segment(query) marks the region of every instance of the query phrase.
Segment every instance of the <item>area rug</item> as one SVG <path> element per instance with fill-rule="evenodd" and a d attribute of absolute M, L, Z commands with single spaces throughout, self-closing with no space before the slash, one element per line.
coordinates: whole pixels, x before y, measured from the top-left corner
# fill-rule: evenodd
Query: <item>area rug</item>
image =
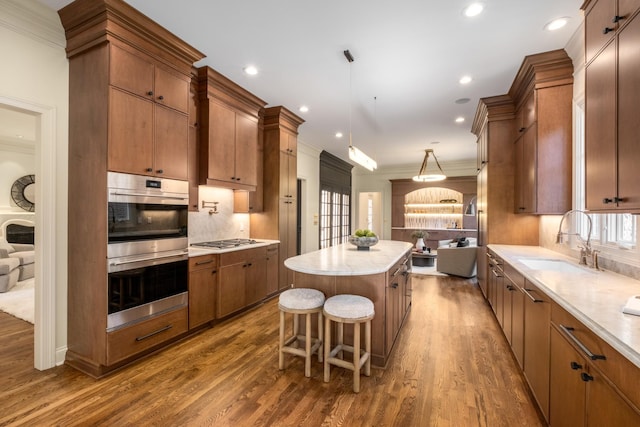
<path fill-rule="evenodd" d="M 8 291 L 4 293 L 0 293 L 0 311 L 2 311 L 33 324 L 34 322 L 34 307 L 35 303 L 34 290 L 34 278 L 19 282 Z"/>
<path fill-rule="evenodd" d="M 412 266 L 411 272 L 412 274 L 423 275 L 444 276 L 448 276 L 447 274 L 438 272 L 436 269 L 437 264 L 434 263 L 434 266 L 430 267 L 428 267 Z"/>

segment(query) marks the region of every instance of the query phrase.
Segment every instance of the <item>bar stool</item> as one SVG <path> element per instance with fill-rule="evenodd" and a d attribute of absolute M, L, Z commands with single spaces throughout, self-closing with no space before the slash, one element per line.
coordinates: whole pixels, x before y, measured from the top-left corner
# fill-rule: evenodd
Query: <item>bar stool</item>
<path fill-rule="evenodd" d="M 323 293 L 315 289 L 299 288 L 292 288 L 281 293 L 279 297 L 280 322 L 279 349 L 279 369 L 284 370 L 284 353 L 305 357 L 305 377 L 311 377 L 311 357 L 313 353 L 317 352 L 319 362 L 322 362 L 322 344 L 323 328 L 322 311 L 325 298 Z M 285 313 L 293 313 L 293 335 L 285 339 Z M 311 316 L 314 312 L 318 314 L 318 338 L 314 340 L 311 336 Z M 305 335 L 298 335 L 299 317 L 300 314 L 305 315 Z M 303 341 L 305 345 L 304 349 L 298 347 L 299 341 Z"/>
<path fill-rule="evenodd" d="M 370 376 L 371 354 L 371 322 L 375 314 L 373 302 L 365 297 L 347 294 L 342 294 L 328 298 L 325 302 L 323 312 L 325 318 L 324 367 L 324 382 L 330 382 L 330 365 L 336 365 L 353 371 L 353 391 L 358 394 L 360 388 L 360 370 L 364 366 L 364 375 Z M 344 323 L 354 325 L 353 347 L 344 344 Z M 331 320 L 338 323 L 338 341 L 335 347 L 331 349 Z M 365 351 L 360 349 L 360 323 L 365 323 Z M 343 359 L 343 350 L 353 353 L 353 363 Z"/>

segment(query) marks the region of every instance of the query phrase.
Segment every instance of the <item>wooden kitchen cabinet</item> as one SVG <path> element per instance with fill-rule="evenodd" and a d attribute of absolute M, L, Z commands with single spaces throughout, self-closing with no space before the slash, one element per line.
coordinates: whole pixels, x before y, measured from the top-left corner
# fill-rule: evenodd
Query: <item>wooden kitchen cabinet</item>
<path fill-rule="evenodd" d="M 67 38 L 66 49 L 69 66 L 69 134 L 68 140 L 69 162 L 68 190 L 74 201 L 82 203 L 82 209 L 70 209 L 68 213 L 68 262 L 67 297 L 68 319 L 66 363 L 95 377 L 100 377 L 124 364 L 184 335 L 188 328 L 188 312 L 186 308 L 155 316 L 138 324 L 107 333 L 107 268 L 104 262 L 87 263 L 87 259 L 107 260 L 107 173 L 110 169 L 142 175 L 187 179 L 188 115 L 189 84 L 193 63 L 201 59 L 204 55 L 123 1 L 115 0 L 76 0 L 58 11 Z M 157 331 L 171 324 L 169 330 Z M 154 332 L 159 332 L 148 338 L 143 337 Z"/>
<path fill-rule="evenodd" d="M 546 420 L 549 421 L 549 378 L 550 364 L 549 360 L 550 344 L 550 334 L 551 302 L 548 296 L 542 292 L 533 284 L 525 278 L 525 286 L 523 290 L 526 297 L 524 305 L 524 357 L 523 370 L 532 392 Z"/>
<path fill-rule="evenodd" d="M 212 321 L 216 318 L 216 299 L 218 279 L 218 255 L 212 254 L 189 258 L 189 330 Z"/>
<path fill-rule="evenodd" d="M 553 214 L 562 214 L 571 208 L 572 180 L 572 125 L 573 69 L 571 60 L 563 49 L 534 55 L 530 55 L 525 58 L 509 92 L 516 106 L 515 141 L 514 157 L 515 171 L 515 188 L 514 207 L 516 213 Z"/>
<path fill-rule="evenodd" d="M 525 296 L 523 290 L 525 286 L 525 278 L 519 273 L 508 263 L 504 263 L 504 267 L 505 281 L 510 282 L 511 323 L 511 338 L 510 342 L 512 350 L 520 367 L 524 368 L 524 300 Z"/>
<path fill-rule="evenodd" d="M 305 121 L 283 107 L 271 107 L 264 110 L 264 200 L 263 213 L 251 214 L 251 237 L 276 240 L 280 240 L 279 255 L 279 289 L 285 289 L 293 283 L 293 273 L 284 267 L 284 262 L 287 258 L 297 255 L 297 166 L 296 150 L 298 127 Z"/>
<path fill-rule="evenodd" d="M 197 68 L 192 66 L 188 114 L 188 162 L 189 200 L 189 211 L 195 212 L 199 211 L 199 167 L 198 162 L 199 136 L 198 127 L 199 129 L 198 115 L 199 109 Z"/>
<path fill-rule="evenodd" d="M 112 171 L 187 180 L 188 176 L 188 103 L 190 76 L 162 68 L 158 63 L 133 49 L 129 49 L 112 42 L 109 47 L 109 80 L 111 87 L 109 94 L 109 119 L 108 168 Z"/>
<path fill-rule="evenodd" d="M 267 295 L 272 295 L 276 293 L 279 289 L 279 248 L 277 244 L 267 246 L 266 271 Z"/>
<path fill-rule="evenodd" d="M 637 165 L 640 160 L 640 153 L 637 148 L 637 136 L 640 131 L 640 124 L 637 119 L 637 112 L 640 106 L 637 94 L 640 89 L 640 76 L 637 72 L 640 62 L 636 49 L 640 42 L 640 19 L 636 16 L 640 6 L 639 0 L 594 0 L 584 2 L 585 17 L 586 59 L 585 88 L 585 149 L 586 209 L 600 212 L 640 212 L 640 190 L 636 184 L 638 176 Z"/>
<path fill-rule="evenodd" d="M 217 298 L 217 318 L 222 318 L 248 307 L 265 298 L 267 294 L 266 267 L 267 250 L 265 246 L 220 254 L 219 280 Z"/>
<path fill-rule="evenodd" d="M 640 426 L 640 412 L 637 407 L 638 399 L 637 383 L 640 379 L 640 370 L 606 344 L 558 305 L 553 302 L 552 313 L 550 368 L 550 424 L 555 427 L 570 426 Z"/>
<path fill-rule="evenodd" d="M 266 103 L 209 67 L 202 67 L 198 71 L 200 102 L 200 184 L 209 185 L 241 190 L 254 191 L 262 184 L 258 182 L 258 165 L 262 160 L 259 156 L 259 139 L 262 116 L 262 110 Z"/>

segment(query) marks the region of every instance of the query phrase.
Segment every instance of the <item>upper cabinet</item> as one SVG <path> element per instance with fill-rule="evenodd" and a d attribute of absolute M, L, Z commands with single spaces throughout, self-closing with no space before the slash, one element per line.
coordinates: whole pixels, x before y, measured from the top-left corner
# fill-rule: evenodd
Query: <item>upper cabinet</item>
<path fill-rule="evenodd" d="M 582 5 L 586 15 L 585 22 L 586 56 L 585 113 L 586 208 L 591 211 L 640 213 L 640 189 L 637 185 L 638 174 L 637 165 L 640 160 L 637 138 L 640 133 L 640 122 L 637 117 L 637 112 L 640 108 L 640 100 L 637 95 L 640 91 L 640 75 L 637 70 L 640 66 L 640 20 L 637 16 L 640 5 L 640 0 L 591 0 Z"/>
<path fill-rule="evenodd" d="M 200 165 L 199 172 L 201 184 L 242 190 L 255 191 L 259 185 L 258 166 L 263 160 L 259 157 L 259 139 L 263 108 L 266 103 L 209 67 L 203 67 L 198 70 L 200 110 Z"/>
<path fill-rule="evenodd" d="M 514 144 L 515 183 L 514 208 L 516 213 L 543 214 L 562 214 L 571 208 L 572 180 L 572 120 L 573 68 L 571 60 L 563 49 L 526 56 L 508 94 L 516 105 L 515 124 L 516 134 Z"/>

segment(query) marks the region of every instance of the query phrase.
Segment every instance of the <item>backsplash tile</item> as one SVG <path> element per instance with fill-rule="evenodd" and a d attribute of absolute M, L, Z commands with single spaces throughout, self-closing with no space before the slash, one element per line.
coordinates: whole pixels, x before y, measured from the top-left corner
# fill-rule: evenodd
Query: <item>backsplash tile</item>
<path fill-rule="evenodd" d="M 188 236 L 190 244 L 200 242 L 232 238 L 249 238 L 249 214 L 237 214 L 233 213 L 233 190 L 228 189 L 204 186 L 200 186 L 198 206 L 200 206 L 200 212 L 188 212 Z M 217 207 L 218 214 L 209 214 L 210 208 L 201 208 L 203 200 L 207 202 L 218 202 Z"/>

